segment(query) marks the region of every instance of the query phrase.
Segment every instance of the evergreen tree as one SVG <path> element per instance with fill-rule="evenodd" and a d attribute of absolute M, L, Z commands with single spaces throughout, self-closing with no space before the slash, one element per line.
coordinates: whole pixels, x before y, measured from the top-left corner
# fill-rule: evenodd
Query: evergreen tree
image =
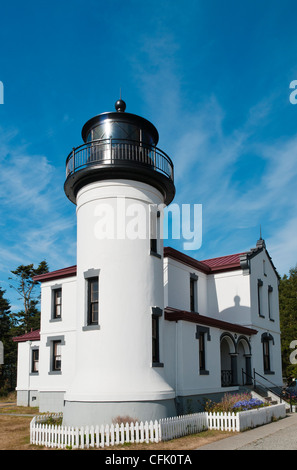
<path fill-rule="evenodd" d="M 20 298 L 23 302 L 24 307 L 20 312 L 13 313 L 15 324 L 18 326 L 19 330 L 18 334 L 26 333 L 33 329 L 38 329 L 40 326 L 40 312 L 37 307 L 38 303 L 38 297 L 35 291 L 35 287 L 39 284 L 34 279 L 34 277 L 48 272 L 48 266 L 46 261 L 42 261 L 35 269 L 33 264 L 27 265 L 21 265 L 11 272 L 14 276 L 14 281 L 16 285 L 10 285 L 20 294 Z"/>
<path fill-rule="evenodd" d="M 289 379 L 297 376 L 297 351 L 294 355 L 294 350 L 297 350 L 297 266 L 289 270 L 289 277 L 285 274 L 280 281 L 279 290 L 280 320 L 281 338 L 283 375 Z M 291 343 L 296 341 L 296 343 Z"/>
<path fill-rule="evenodd" d="M 5 291 L 0 286 L 0 341 L 2 341 L 4 349 L 4 364 L 0 365 L 0 396 L 6 393 L 11 390 L 15 387 L 16 375 L 16 345 L 12 341 L 12 337 L 13 331 L 12 326 L 10 305 L 8 300 L 4 297 Z"/>

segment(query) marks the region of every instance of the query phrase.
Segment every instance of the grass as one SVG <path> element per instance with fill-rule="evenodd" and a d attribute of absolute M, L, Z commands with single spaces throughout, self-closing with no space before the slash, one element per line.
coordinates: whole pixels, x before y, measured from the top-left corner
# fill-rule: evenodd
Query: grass
<path fill-rule="evenodd" d="M 35 447 L 30 445 L 30 438 L 29 429 L 31 418 L 27 416 L 5 415 L 0 415 L 0 450 L 30 450 Z"/>
<path fill-rule="evenodd" d="M 14 393 L 9 396 L 0 398 L 0 450 L 52 450 L 45 447 L 39 446 L 34 446 L 30 444 L 30 422 L 34 415 L 39 414 L 38 408 L 26 407 L 20 407 L 15 404 L 16 398 Z M 193 450 L 207 444 L 230 436 L 235 434 L 230 432 L 211 430 L 207 430 L 200 433 L 164 442 L 144 444 L 130 444 L 108 447 L 100 450 L 150 450 Z"/>

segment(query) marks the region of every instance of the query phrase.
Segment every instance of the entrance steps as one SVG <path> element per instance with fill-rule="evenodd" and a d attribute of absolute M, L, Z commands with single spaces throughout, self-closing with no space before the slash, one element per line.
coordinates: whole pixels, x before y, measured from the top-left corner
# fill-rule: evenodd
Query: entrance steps
<path fill-rule="evenodd" d="M 239 388 L 243 391 L 252 393 L 252 397 L 257 398 L 263 401 L 265 401 L 271 405 L 282 403 L 285 403 L 287 413 L 288 412 L 290 411 L 290 404 L 278 396 L 277 394 L 273 393 L 273 391 L 259 385 L 257 385 L 255 389 L 251 384 L 251 386 L 245 385 L 247 386 L 242 386 Z"/>

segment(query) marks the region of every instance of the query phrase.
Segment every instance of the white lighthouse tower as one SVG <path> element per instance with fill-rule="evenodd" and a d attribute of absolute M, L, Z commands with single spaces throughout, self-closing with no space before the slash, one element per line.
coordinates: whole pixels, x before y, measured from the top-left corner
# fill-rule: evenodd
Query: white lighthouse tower
<path fill-rule="evenodd" d="M 76 425 L 110 423 L 118 417 L 129 417 L 141 420 L 160 418 L 175 415 L 175 392 L 166 380 L 164 371 L 162 334 L 164 318 L 163 279 L 163 243 L 160 234 L 164 207 L 172 201 L 175 193 L 172 161 L 165 153 L 156 147 L 159 137 L 156 128 L 147 120 L 139 116 L 125 112 L 126 106 L 124 101 L 120 100 L 115 103 L 116 111 L 100 114 L 89 120 L 82 128 L 83 145 L 73 149 L 66 161 L 67 178 L 65 182 L 65 194 L 77 206 L 77 284 L 76 317 L 76 353 L 74 357 L 76 373 L 73 382 L 65 393 L 64 420 L 65 425 Z"/>

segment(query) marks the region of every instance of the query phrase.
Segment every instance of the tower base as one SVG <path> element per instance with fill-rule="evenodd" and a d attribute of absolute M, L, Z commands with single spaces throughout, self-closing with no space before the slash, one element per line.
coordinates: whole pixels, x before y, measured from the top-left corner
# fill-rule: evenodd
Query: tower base
<path fill-rule="evenodd" d="M 139 422 L 142 421 L 158 420 L 164 418 L 175 416 L 176 414 L 175 399 L 170 399 L 155 401 L 123 402 L 76 402 L 65 401 L 63 413 L 63 425 L 70 426 L 77 426 L 109 424 L 115 423 L 128 422 L 132 419 Z"/>

